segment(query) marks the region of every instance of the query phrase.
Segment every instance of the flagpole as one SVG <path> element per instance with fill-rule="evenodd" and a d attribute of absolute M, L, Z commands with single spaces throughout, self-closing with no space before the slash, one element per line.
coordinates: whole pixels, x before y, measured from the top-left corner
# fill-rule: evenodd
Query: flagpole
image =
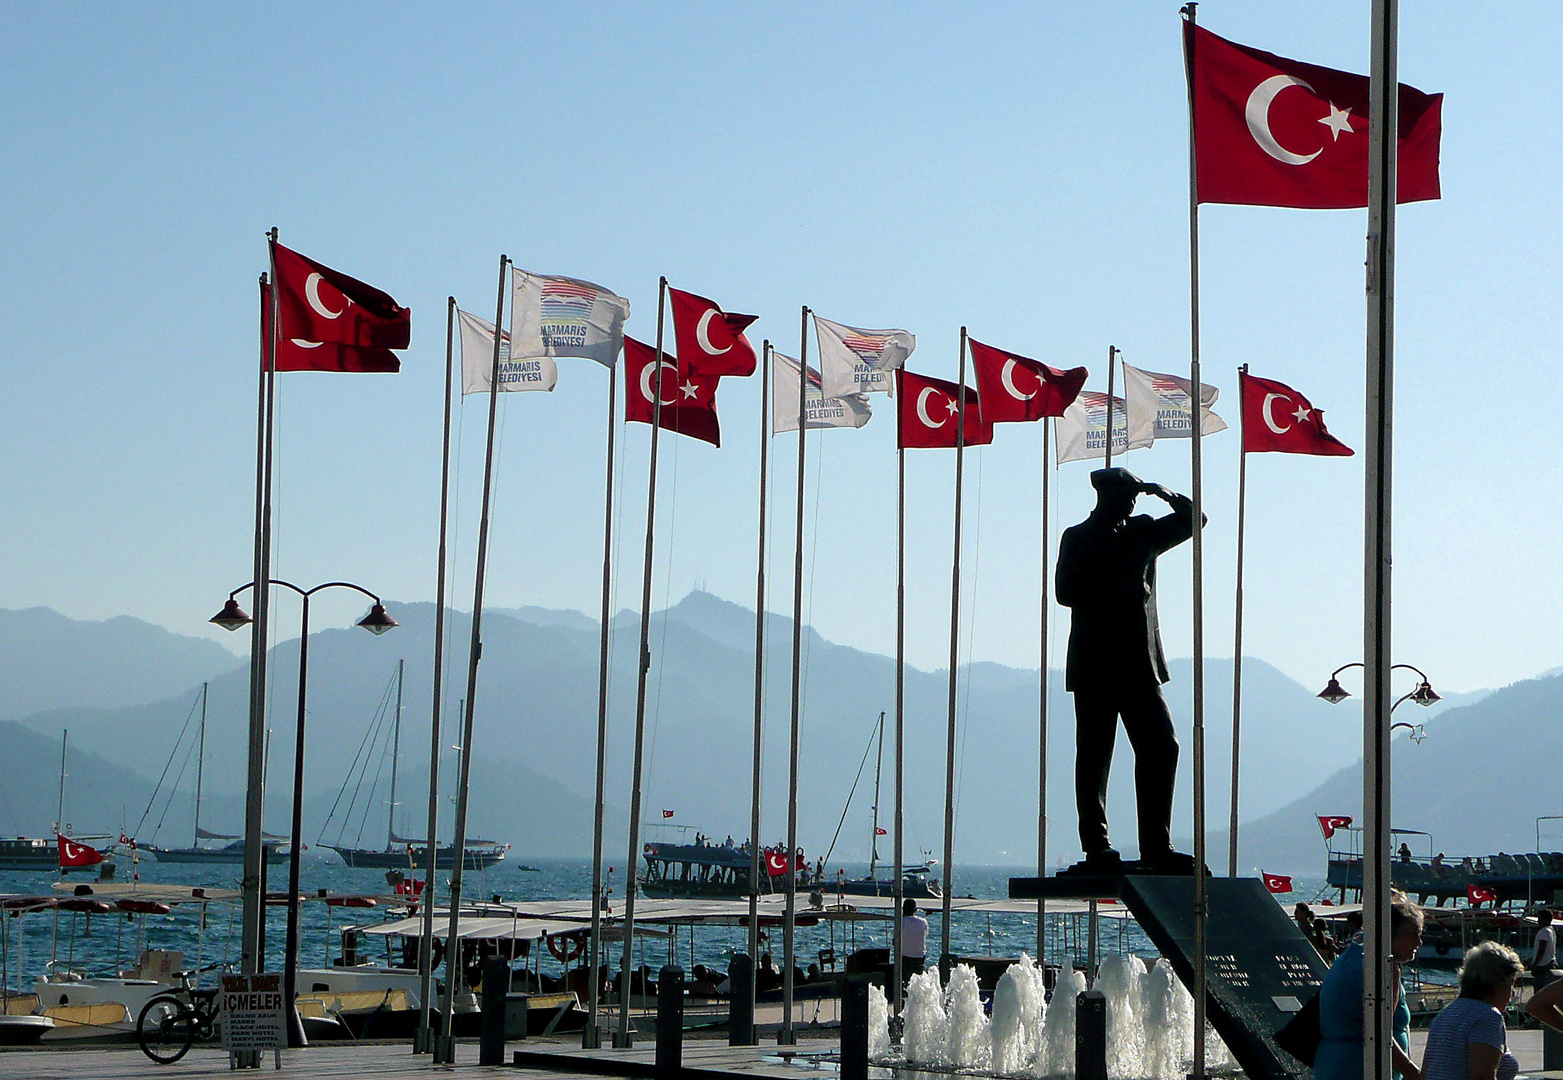
<path fill-rule="evenodd" d="M 784 928 L 783 1019 L 777 1044 L 794 1045 L 797 1039 L 793 1021 L 796 892 L 797 876 L 797 791 L 801 703 L 801 665 L 804 538 L 807 365 L 807 331 L 810 309 L 803 305 L 800 317 L 799 392 L 793 626 L 792 671 L 788 789 L 788 805 L 786 898 Z"/>
<path fill-rule="evenodd" d="M 765 612 L 768 470 L 768 448 L 771 437 L 769 416 L 771 368 L 771 343 L 766 339 L 762 345 L 761 395 L 762 399 L 758 509 L 758 552 L 757 556 L 753 742 L 752 753 L 749 916 L 747 945 L 750 962 L 750 978 L 747 988 L 733 988 L 747 993 L 750 1024 L 744 1045 L 757 1045 L 756 1028 L 753 1022 L 759 953 L 758 897 L 761 878 L 761 764 L 763 744 Z"/>
<path fill-rule="evenodd" d="M 606 752 L 608 724 L 608 690 L 613 542 L 613 487 L 616 439 L 616 385 L 618 366 L 610 365 L 607 414 L 603 566 L 600 613 L 599 676 L 593 846 L 592 918 L 588 957 L 590 968 L 588 1025 L 583 1031 L 583 1050 L 600 1048 L 601 1033 L 599 1024 L 602 954 L 601 945 L 603 896 L 602 865 L 604 836 Z"/>
<path fill-rule="evenodd" d="M 1107 369 L 1107 409 L 1105 443 L 1105 457 L 1104 468 L 1112 468 L 1113 432 L 1114 374 L 1114 360 L 1117 352 L 1116 347 L 1110 345 Z M 1128 425 L 1126 414 L 1125 418 L 1126 428 L 1126 438 Z"/>
<path fill-rule="evenodd" d="M 439 1063 L 454 1064 L 454 1038 L 451 1031 L 455 989 L 462 976 L 460 968 L 459 923 L 463 871 L 466 863 L 465 848 L 478 668 L 482 652 L 481 625 L 489 531 L 494 447 L 497 413 L 497 398 L 500 382 L 500 356 L 508 256 L 500 255 L 491 374 L 482 502 L 478 540 L 468 665 L 453 843 L 453 868 L 449 886 L 449 924 L 446 955 L 446 990 L 443 1000 Z"/>
<path fill-rule="evenodd" d="M 1391 1017 L 1394 983 L 1390 960 L 1390 825 L 1391 525 L 1395 227 L 1396 223 L 1398 124 L 1398 0 L 1373 0 L 1372 11 L 1369 128 L 1366 391 L 1364 645 L 1363 898 L 1364 954 L 1364 1078 L 1386 1080 L 1391 1074 Z"/>
<path fill-rule="evenodd" d="M 1246 509 L 1246 473 L 1247 453 L 1245 448 L 1246 413 L 1239 418 L 1239 483 L 1237 517 L 1236 579 L 1235 594 L 1231 774 L 1229 836 L 1229 877 L 1238 877 L 1238 858 L 1239 798 L 1241 691 L 1243 648 L 1242 639 L 1244 604 L 1244 572 Z M 1248 372 L 1248 363 L 1239 367 L 1240 407 L 1243 399 L 1242 387 Z"/>
<path fill-rule="evenodd" d="M 428 803 L 426 830 L 427 856 L 422 904 L 422 925 L 419 954 L 420 998 L 419 1026 L 415 1034 L 414 1052 L 432 1052 L 431 1014 L 433 991 L 433 965 L 432 960 L 435 890 L 437 863 L 437 831 L 443 683 L 443 658 L 446 597 L 449 478 L 456 300 L 451 295 L 447 301 L 447 338 L 442 450 L 441 503 L 438 548 Z"/>
<path fill-rule="evenodd" d="M 903 994 L 902 925 L 904 898 L 904 822 L 903 809 L 905 626 L 905 481 L 904 448 L 901 444 L 899 415 L 902 369 L 897 369 L 896 379 L 898 419 L 897 424 L 897 568 L 896 591 L 896 657 L 894 703 L 896 717 L 894 743 L 894 885 L 895 907 L 892 924 L 892 943 L 894 978 L 892 1002 L 896 1015 L 900 1014 Z"/>
<path fill-rule="evenodd" d="M 615 1048 L 628 1048 L 633 1045 L 629 1025 L 636 888 L 642 796 L 642 780 L 647 682 L 650 664 L 649 633 L 654 544 L 655 503 L 662 396 L 662 378 L 666 277 L 660 277 L 658 289 L 655 386 L 648 472 L 648 491 L 641 605 L 641 623 L 637 657 L 638 669 L 628 849 L 626 864 L 626 899 L 621 958 L 620 1015 L 614 1042 Z"/>
<path fill-rule="evenodd" d="M 1206 976 L 1206 947 L 1208 912 L 1208 892 L 1206 880 L 1203 629 L 1203 581 L 1202 440 L 1203 403 L 1200 365 L 1198 188 L 1196 162 L 1194 98 L 1194 54 L 1188 49 L 1186 59 L 1189 111 L 1188 134 L 1190 263 L 1190 338 L 1191 494 L 1193 521 L 1192 550 L 1192 594 L 1193 710 L 1192 733 L 1194 827 L 1194 1041 L 1193 1080 L 1203 1080 L 1205 1074 Z M 1191 24 L 1195 21 L 1197 4 L 1193 1 L 1182 8 Z"/>
<path fill-rule="evenodd" d="M 1048 651 L 1049 607 L 1049 520 L 1050 486 L 1048 452 L 1050 419 L 1042 417 L 1041 580 L 1039 613 L 1040 637 L 1039 722 L 1039 783 L 1037 873 L 1038 878 L 1046 876 L 1048 731 L 1049 725 L 1049 655 Z M 1045 920 L 1046 900 L 1039 896 L 1037 903 L 1037 962 L 1046 970 Z"/>
<path fill-rule="evenodd" d="M 943 854 L 943 887 L 941 929 L 941 977 L 946 979 L 953 962 L 950 949 L 951 927 L 954 798 L 958 665 L 958 635 L 963 471 L 965 402 L 964 378 L 966 366 L 967 328 L 962 326 L 960 332 L 959 376 L 957 382 L 957 416 L 950 639 L 950 664 L 948 698 Z"/>

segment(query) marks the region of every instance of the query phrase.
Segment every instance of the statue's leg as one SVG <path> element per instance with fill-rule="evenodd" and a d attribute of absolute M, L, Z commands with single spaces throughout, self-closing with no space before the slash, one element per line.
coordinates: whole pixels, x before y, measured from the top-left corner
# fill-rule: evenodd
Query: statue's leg
<path fill-rule="evenodd" d="M 1099 688 L 1077 688 L 1074 692 L 1076 727 L 1075 789 L 1082 851 L 1087 855 L 1110 849 L 1106 805 L 1109 775 L 1117 725 L 1117 703 L 1114 695 Z"/>
<path fill-rule="evenodd" d="M 1123 711 L 1124 728 L 1134 750 L 1138 831 L 1141 859 L 1153 859 L 1172 850 L 1170 838 L 1170 825 L 1179 748 L 1169 710 L 1159 685 L 1153 682 L 1133 689 L 1126 698 Z"/>

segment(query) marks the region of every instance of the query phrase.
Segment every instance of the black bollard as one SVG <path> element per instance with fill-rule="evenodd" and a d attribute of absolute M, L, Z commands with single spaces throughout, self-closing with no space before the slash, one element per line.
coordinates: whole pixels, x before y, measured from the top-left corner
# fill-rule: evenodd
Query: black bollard
<path fill-rule="evenodd" d="M 848 976 L 842 985 L 841 1014 L 840 1080 L 868 1080 L 869 1013 L 869 977 L 865 975 Z"/>
<path fill-rule="evenodd" d="M 1107 1080 L 1106 1051 L 1107 1005 L 1102 991 L 1092 989 L 1079 994 L 1076 1000 L 1076 1080 Z"/>
<path fill-rule="evenodd" d="M 754 960 L 746 953 L 734 955 L 729 964 L 730 993 L 729 1046 L 750 1046 L 757 1045 L 754 1017 Z"/>
<path fill-rule="evenodd" d="M 677 1080 L 682 1070 L 682 1045 L 684 998 L 684 974 L 681 968 L 669 964 L 660 970 L 658 983 L 655 1056 L 655 1076 L 664 1080 Z"/>
<path fill-rule="evenodd" d="M 1543 1025 L 1542 1029 L 1543 1047 L 1543 1071 L 1552 1071 L 1563 1069 L 1563 1033 L 1557 1032 L 1549 1026 Z M 1538 992 L 1562 975 L 1557 969 L 1536 972 L 1534 978 L 1534 991 Z"/>
<path fill-rule="evenodd" d="M 504 1065 L 506 1005 L 511 977 L 508 961 L 498 956 L 484 960 L 480 1004 L 480 1065 Z"/>

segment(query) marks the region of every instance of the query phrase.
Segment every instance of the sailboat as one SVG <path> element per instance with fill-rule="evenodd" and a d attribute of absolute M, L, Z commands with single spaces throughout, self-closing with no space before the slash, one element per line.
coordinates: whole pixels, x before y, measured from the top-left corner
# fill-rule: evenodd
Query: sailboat
<path fill-rule="evenodd" d="M 876 764 L 869 870 L 865 877 L 840 880 L 835 887 L 835 892 L 847 895 L 893 896 L 897 893 L 893 871 L 881 877 L 877 872 L 881 862 L 877 847 L 878 838 L 886 832 L 879 826 L 879 815 L 885 715 L 883 710 L 879 717 L 877 728 L 878 750 Z M 933 878 L 931 861 L 926 858 L 919 865 L 903 866 L 901 891 L 904 897 L 916 899 L 933 899 L 942 896 L 937 879 Z"/>
<path fill-rule="evenodd" d="M 337 852 L 348 866 L 419 871 L 427 867 L 428 843 L 426 839 L 401 836 L 395 830 L 396 792 L 402 707 L 404 660 L 399 660 L 395 680 L 396 689 L 393 719 L 389 802 L 386 843 L 384 849 L 363 849 L 342 844 L 340 834 L 336 845 L 318 841 L 317 845 Z M 465 847 L 464 869 L 485 869 L 505 859 L 509 845 L 486 839 L 468 838 Z M 435 869 L 451 869 L 455 867 L 456 850 L 454 844 L 435 847 Z M 338 797 L 338 803 L 354 777 L 351 766 Z"/>
<path fill-rule="evenodd" d="M 200 820 L 204 766 L 204 751 L 209 683 L 203 683 L 200 700 L 193 841 L 191 846 L 184 848 L 161 847 L 151 843 L 137 843 L 137 850 L 151 853 L 158 862 L 178 863 L 243 864 L 246 845 L 242 836 L 212 832 L 201 827 Z M 264 860 L 270 865 L 278 865 L 288 858 L 283 846 L 285 838 L 263 833 Z M 201 846 L 201 841 L 230 841 L 222 846 Z M 177 739 L 170 757 L 170 766 L 179 749 Z M 154 791 L 153 800 L 148 803 L 148 814 L 158 794 Z"/>

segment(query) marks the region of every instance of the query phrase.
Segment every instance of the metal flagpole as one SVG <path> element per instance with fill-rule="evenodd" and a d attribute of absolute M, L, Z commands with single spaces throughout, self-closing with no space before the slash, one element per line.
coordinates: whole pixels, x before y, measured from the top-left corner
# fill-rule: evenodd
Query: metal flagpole
<path fill-rule="evenodd" d="M 437 831 L 442 704 L 444 630 L 446 603 L 448 505 L 455 321 L 457 312 L 455 297 L 448 297 L 445 395 L 444 400 L 440 519 L 438 548 L 430 754 L 426 833 L 427 855 L 421 913 L 423 918 L 419 953 L 420 1007 L 419 1026 L 414 1037 L 414 1052 L 425 1053 L 434 1051 L 430 1024 L 433 993 L 433 968 L 432 957 L 437 848 Z"/>
<path fill-rule="evenodd" d="M 199 815 L 203 784 L 204 762 L 204 748 L 209 690 L 209 682 L 203 682 L 198 747 L 196 790 L 194 806 L 194 820 L 193 824 L 194 836 L 192 847 L 198 846 L 200 837 Z"/>
<path fill-rule="evenodd" d="M 1042 417 L 1041 563 L 1041 583 L 1039 613 L 1040 637 L 1039 722 L 1039 783 L 1037 873 L 1038 878 L 1046 876 L 1048 731 L 1049 727 L 1049 660 L 1048 643 L 1050 586 L 1049 577 L 1049 544 L 1050 464 L 1048 458 L 1049 418 Z M 1045 922 L 1046 900 L 1039 896 L 1037 903 L 1037 961 L 1046 970 Z"/>
<path fill-rule="evenodd" d="M 489 530 L 494 446 L 500 379 L 500 356 L 508 256 L 502 255 L 500 259 L 495 317 L 484 477 L 476 563 L 474 593 L 456 809 L 452 850 L 453 868 L 449 888 L 449 924 L 446 955 L 446 990 L 443 1001 L 439 1061 L 446 1064 L 454 1064 L 454 1040 L 451 1030 L 455 988 L 462 975 L 460 968 L 459 922 L 463 871 L 466 863 L 465 845 L 478 669 L 482 651 L 481 624 Z"/>
<path fill-rule="evenodd" d="M 950 664 L 948 698 L 942 884 L 941 951 L 940 966 L 942 979 L 948 979 L 953 960 L 950 947 L 952 898 L 954 799 L 958 664 L 958 635 L 963 471 L 965 403 L 964 381 L 966 364 L 967 328 L 962 326 L 960 332 L 959 376 L 957 382 L 957 416 L 950 638 Z"/>
<path fill-rule="evenodd" d="M 797 782 L 800 734 L 802 611 L 803 582 L 805 457 L 807 378 L 807 331 L 810 309 L 803 305 L 800 318 L 799 395 L 793 622 L 788 800 L 787 861 L 784 928 L 783 1017 L 777 1044 L 793 1046 L 796 1042 L 793 1018 L 795 927 L 797 868 Z"/>
<path fill-rule="evenodd" d="M 1189 99 L 1189 127 L 1190 331 L 1191 496 L 1193 519 L 1192 554 L 1192 594 L 1193 710 L 1192 735 L 1194 835 L 1194 1037 L 1193 1080 L 1205 1077 L 1206 975 L 1206 948 L 1208 901 L 1206 877 L 1204 719 L 1202 544 L 1202 392 L 1200 364 L 1198 198 L 1195 139 L 1193 50 L 1186 50 L 1186 70 Z M 1197 3 L 1188 3 L 1182 10 L 1192 24 Z"/>
<path fill-rule="evenodd" d="M 762 343 L 763 366 L 761 377 L 762 392 L 756 602 L 756 633 L 754 679 L 754 710 L 751 797 L 749 920 L 747 942 L 751 976 L 747 990 L 751 1023 L 746 1044 L 757 1044 L 753 1021 L 759 955 L 758 895 L 762 869 L 761 844 L 761 765 L 763 737 L 765 610 L 768 471 L 768 448 L 771 437 L 769 413 L 772 354 L 771 343 L 767 340 Z"/>
<path fill-rule="evenodd" d="M 1247 454 L 1244 448 L 1245 418 L 1239 415 L 1239 484 L 1237 518 L 1236 576 L 1235 597 L 1231 769 L 1229 836 L 1229 877 L 1238 877 L 1239 780 L 1240 766 L 1240 725 L 1242 698 L 1241 682 L 1243 649 L 1242 640 L 1244 602 L 1244 572 L 1246 505 L 1246 470 Z M 1240 407 L 1248 368 L 1246 363 L 1239 368 Z"/>
<path fill-rule="evenodd" d="M 1104 468 L 1112 468 L 1114 396 L 1114 361 L 1117 351 L 1115 346 L 1109 346 L 1109 353 L 1107 369 L 1107 410 L 1105 436 L 1105 455 Z M 1125 415 L 1126 433 L 1127 437 L 1127 415 Z"/>
<path fill-rule="evenodd" d="M 404 659 L 399 659 L 398 664 L 397 689 L 395 720 L 393 727 L 392 767 L 390 787 L 388 818 L 387 848 L 391 846 L 394 833 L 394 815 L 396 803 L 396 773 L 399 756 L 399 743 L 403 694 Z"/>
<path fill-rule="evenodd" d="M 590 974 L 588 1023 L 583 1032 L 583 1049 L 597 1049 L 602 1044 L 599 1018 L 603 959 L 601 945 L 603 896 L 602 864 L 604 836 L 606 751 L 608 724 L 608 694 L 613 538 L 613 489 L 616 437 L 616 385 L 618 369 L 616 365 L 609 368 L 602 589 L 601 590 L 598 707 L 592 873 L 592 918 L 588 951 Z"/>
<path fill-rule="evenodd" d="M 894 885 L 895 907 L 892 925 L 894 983 L 892 1002 L 897 1016 L 901 1011 L 903 992 L 902 938 L 904 897 L 904 823 L 903 808 L 905 625 L 905 463 L 898 416 L 897 429 L 897 567 L 896 590 L 896 658 L 894 704 L 896 720 L 894 742 Z M 896 370 L 896 395 L 899 407 L 902 368 Z"/>
<path fill-rule="evenodd" d="M 1365 668 L 1363 834 L 1364 1018 L 1364 1076 L 1370 1080 L 1386 1080 L 1390 1075 L 1391 1014 L 1394 982 L 1390 962 L 1390 834 L 1391 516 L 1395 237 L 1398 141 L 1397 0 L 1373 0 L 1372 11 L 1369 132 L 1366 391 L 1364 649 Z"/>
<path fill-rule="evenodd" d="M 637 692 L 628 847 L 626 863 L 626 899 L 621 959 L 620 1014 L 614 1041 L 615 1048 L 628 1048 L 633 1045 L 629 1025 L 629 1009 L 633 955 L 634 917 L 642 794 L 642 778 L 647 681 L 650 667 L 649 632 L 654 543 L 655 503 L 661 411 L 665 298 L 668 282 L 663 276 L 659 281 L 652 432 L 650 440 L 648 491 L 638 663 Z"/>

